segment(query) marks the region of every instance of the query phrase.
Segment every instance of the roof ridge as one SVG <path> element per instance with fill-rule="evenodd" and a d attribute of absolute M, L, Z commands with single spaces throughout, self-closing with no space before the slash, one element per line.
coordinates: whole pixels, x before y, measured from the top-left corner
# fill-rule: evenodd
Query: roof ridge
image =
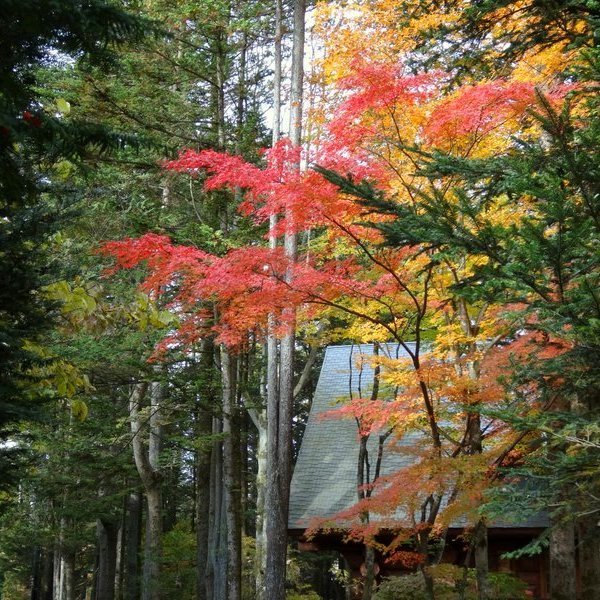
<path fill-rule="evenodd" d="M 353 344 L 330 344 L 326 346 L 326 349 L 335 348 L 358 347 L 363 346 L 373 346 L 375 343 L 355 343 Z M 379 344 L 386 345 L 395 345 L 399 346 L 406 345 L 415 345 L 417 341 L 407 341 L 402 343 L 395 341 L 391 341 L 387 342 L 379 342 Z"/>

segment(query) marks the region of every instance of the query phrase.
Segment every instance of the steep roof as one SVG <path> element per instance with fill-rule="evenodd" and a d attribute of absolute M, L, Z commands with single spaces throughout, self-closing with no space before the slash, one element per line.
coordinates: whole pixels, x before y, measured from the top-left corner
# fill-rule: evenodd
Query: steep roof
<path fill-rule="evenodd" d="M 355 397 L 368 397 L 373 383 L 373 370 L 367 361 L 361 361 L 361 356 L 373 356 L 373 344 L 331 346 L 327 348 L 291 483 L 290 506 L 288 525 L 289 529 L 306 529 L 314 519 L 331 517 L 355 504 L 357 500 L 356 486 L 359 443 L 356 422 L 351 418 L 323 417 L 323 413 L 333 410 L 339 402 Z M 402 445 L 414 445 L 417 433 L 406 437 L 399 443 L 395 443 L 394 451 L 384 452 L 381 474 L 385 475 L 396 472 L 413 461 L 409 453 L 402 454 Z M 499 522 L 491 523 L 493 527 L 515 527 L 538 528 L 547 526 L 547 518 L 542 515 L 518 524 Z M 407 357 L 406 351 L 397 344 L 382 344 L 381 353 L 393 357 Z M 369 455 L 375 458 L 378 436 L 371 436 L 369 443 Z"/>
<path fill-rule="evenodd" d="M 356 486 L 359 443 L 356 422 L 350 418 L 323 418 L 323 413 L 332 410 L 338 402 L 361 396 L 367 396 L 373 384 L 373 370 L 367 361 L 358 367 L 360 356 L 373 356 L 373 345 L 345 345 L 327 347 L 324 359 L 291 483 L 290 510 L 288 522 L 290 529 L 305 529 L 314 518 L 330 517 L 356 503 L 357 499 Z M 382 464 L 382 474 L 391 473 L 410 463 L 407 457 L 396 453 L 385 453 Z M 384 344 L 382 351 L 391 356 L 407 356 L 406 352 L 395 344 Z M 374 457 L 377 443 L 376 435 L 372 437 L 369 444 L 369 453 Z"/>

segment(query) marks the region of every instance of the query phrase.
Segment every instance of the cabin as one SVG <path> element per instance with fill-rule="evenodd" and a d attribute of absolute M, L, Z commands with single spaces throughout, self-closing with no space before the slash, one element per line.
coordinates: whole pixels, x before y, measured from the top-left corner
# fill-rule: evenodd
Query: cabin
<path fill-rule="evenodd" d="M 331 410 L 341 401 L 351 396 L 367 396 L 372 386 L 374 374 L 367 358 L 373 355 L 373 345 L 340 345 L 327 347 L 292 480 L 288 528 L 290 536 L 298 542 L 298 549 L 312 551 L 336 551 L 342 554 L 352 577 L 359 581 L 364 571 L 365 548 L 361 543 L 345 541 L 343 522 L 334 532 L 320 533 L 308 539 L 304 533 L 318 519 L 332 519 L 342 511 L 354 505 L 357 499 L 356 485 L 359 444 L 356 422 L 350 418 L 323 418 L 323 414 Z M 501 557 L 504 553 L 521 547 L 541 533 L 548 524 L 544 515 L 517 523 L 491 522 L 488 528 L 489 562 L 491 571 L 510 572 L 524 580 L 532 597 L 541 600 L 548 599 L 548 560 L 546 555 L 510 560 Z M 465 543 L 460 539 L 467 523 L 456 522 L 449 530 L 442 561 L 460 565 L 464 564 L 466 553 Z M 384 452 L 381 468 L 381 475 L 393 473 L 410 464 L 411 456 L 402 453 L 402 443 L 411 444 L 412 440 L 406 439 L 389 452 Z M 378 577 L 399 574 L 398 569 L 386 564 L 382 557 L 377 556 L 375 570 Z M 392 357 L 407 356 L 405 350 L 395 344 L 383 344 L 380 351 Z M 382 540 L 393 534 L 393 527 L 388 521 L 381 531 Z M 376 455 L 376 436 L 371 436 L 369 454 Z"/>

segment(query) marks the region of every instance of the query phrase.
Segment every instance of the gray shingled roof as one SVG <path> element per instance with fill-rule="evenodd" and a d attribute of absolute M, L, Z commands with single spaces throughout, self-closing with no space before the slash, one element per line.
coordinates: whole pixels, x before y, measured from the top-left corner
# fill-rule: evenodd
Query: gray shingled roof
<path fill-rule="evenodd" d="M 327 348 L 291 483 L 290 510 L 288 523 L 290 529 L 305 528 L 312 519 L 332 516 L 356 503 L 356 477 L 358 457 L 358 432 L 356 422 L 350 418 L 322 418 L 322 414 L 335 408 L 336 402 L 350 399 L 350 389 L 355 397 L 368 395 L 373 383 L 373 369 L 366 363 L 359 369 L 356 362 L 360 355 L 373 355 L 373 345 L 344 345 Z M 393 472 L 408 464 L 409 460 L 398 453 L 386 453 L 382 465 L 382 474 Z M 406 352 L 394 344 L 386 344 L 383 350 L 393 356 L 407 356 Z M 376 436 L 371 436 L 369 452 L 374 455 L 377 442 Z"/>
<path fill-rule="evenodd" d="M 305 529 L 316 518 L 328 518 L 356 504 L 356 476 L 359 444 L 356 422 L 350 418 L 322 418 L 323 413 L 331 410 L 341 401 L 348 400 L 351 394 L 355 397 L 367 397 L 373 384 L 373 371 L 367 361 L 357 368 L 357 358 L 373 355 L 373 345 L 353 345 L 331 346 L 327 348 L 291 483 L 290 506 L 288 525 L 289 529 Z M 382 464 L 382 475 L 393 473 L 415 460 L 397 449 L 400 444 L 396 443 L 394 452 L 385 452 Z M 395 344 L 384 344 L 381 352 L 391 356 L 407 356 L 406 351 Z M 546 518 L 536 518 L 520 524 L 521 527 L 545 527 L 547 522 Z M 377 436 L 371 436 L 369 452 L 375 457 Z M 495 527 L 515 527 L 515 525 L 497 522 L 491 525 Z M 414 444 L 414 436 L 408 436 L 401 444 Z"/>

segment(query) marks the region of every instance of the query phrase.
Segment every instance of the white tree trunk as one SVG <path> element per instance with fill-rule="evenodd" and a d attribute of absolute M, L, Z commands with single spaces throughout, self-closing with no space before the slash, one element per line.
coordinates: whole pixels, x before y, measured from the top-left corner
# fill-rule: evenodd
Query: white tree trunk
<path fill-rule="evenodd" d="M 249 408 L 248 412 L 258 432 L 258 438 L 256 455 L 257 463 L 256 488 L 257 492 L 256 507 L 256 527 L 254 568 L 255 576 L 255 591 L 257 600 L 265 600 L 265 583 L 264 579 L 266 563 L 266 536 L 265 499 L 267 468 L 267 419 L 265 411 L 257 411 Z"/>
<path fill-rule="evenodd" d="M 267 554 L 265 578 L 266 597 L 270 600 L 284 600 L 287 546 L 287 524 L 289 501 L 289 489 L 291 477 L 291 446 L 295 336 L 295 310 L 291 308 L 284 310 L 283 318 L 290 328 L 280 343 L 279 366 L 279 387 L 277 395 L 273 389 L 273 376 L 269 378 L 268 400 L 267 487 L 265 502 L 265 510 L 267 542 Z M 305 0 L 294 0 L 294 17 L 290 119 L 290 136 L 292 143 L 299 146 L 301 142 L 302 124 L 302 109 L 305 15 L 306 9 Z M 286 214 L 288 226 L 284 240 L 284 253 L 291 265 L 297 258 L 297 243 L 291 211 Z M 292 270 L 290 266 L 283 277 L 288 283 L 292 283 Z M 269 369 L 273 371 L 273 366 L 269 358 Z"/>
<path fill-rule="evenodd" d="M 227 532 L 227 600 L 241 600 L 241 526 L 239 496 L 239 484 L 237 464 L 237 455 L 239 451 L 239 445 L 234 442 L 236 438 L 234 414 L 236 410 L 235 401 L 236 388 L 235 375 L 235 362 L 225 346 L 221 346 L 221 361 L 223 412 L 224 452 L 223 471 L 225 494 L 225 505 Z"/>
<path fill-rule="evenodd" d="M 143 600 L 160 600 L 159 579 L 161 554 L 162 520 L 161 478 L 159 461 L 160 447 L 161 408 L 163 400 L 163 391 L 162 384 L 154 381 L 150 386 L 150 414 L 147 418 L 146 424 L 140 412 L 140 407 L 149 387 L 147 383 L 139 383 L 135 385 L 129 399 L 130 421 L 134 459 L 138 473 L 142 482 L 146 498 L 147 510 L 146 537 L 143 576 L 142 596 Z M 143 432 L 146 427 L 148 431 L 147 450 L 144 445 Z"/>

